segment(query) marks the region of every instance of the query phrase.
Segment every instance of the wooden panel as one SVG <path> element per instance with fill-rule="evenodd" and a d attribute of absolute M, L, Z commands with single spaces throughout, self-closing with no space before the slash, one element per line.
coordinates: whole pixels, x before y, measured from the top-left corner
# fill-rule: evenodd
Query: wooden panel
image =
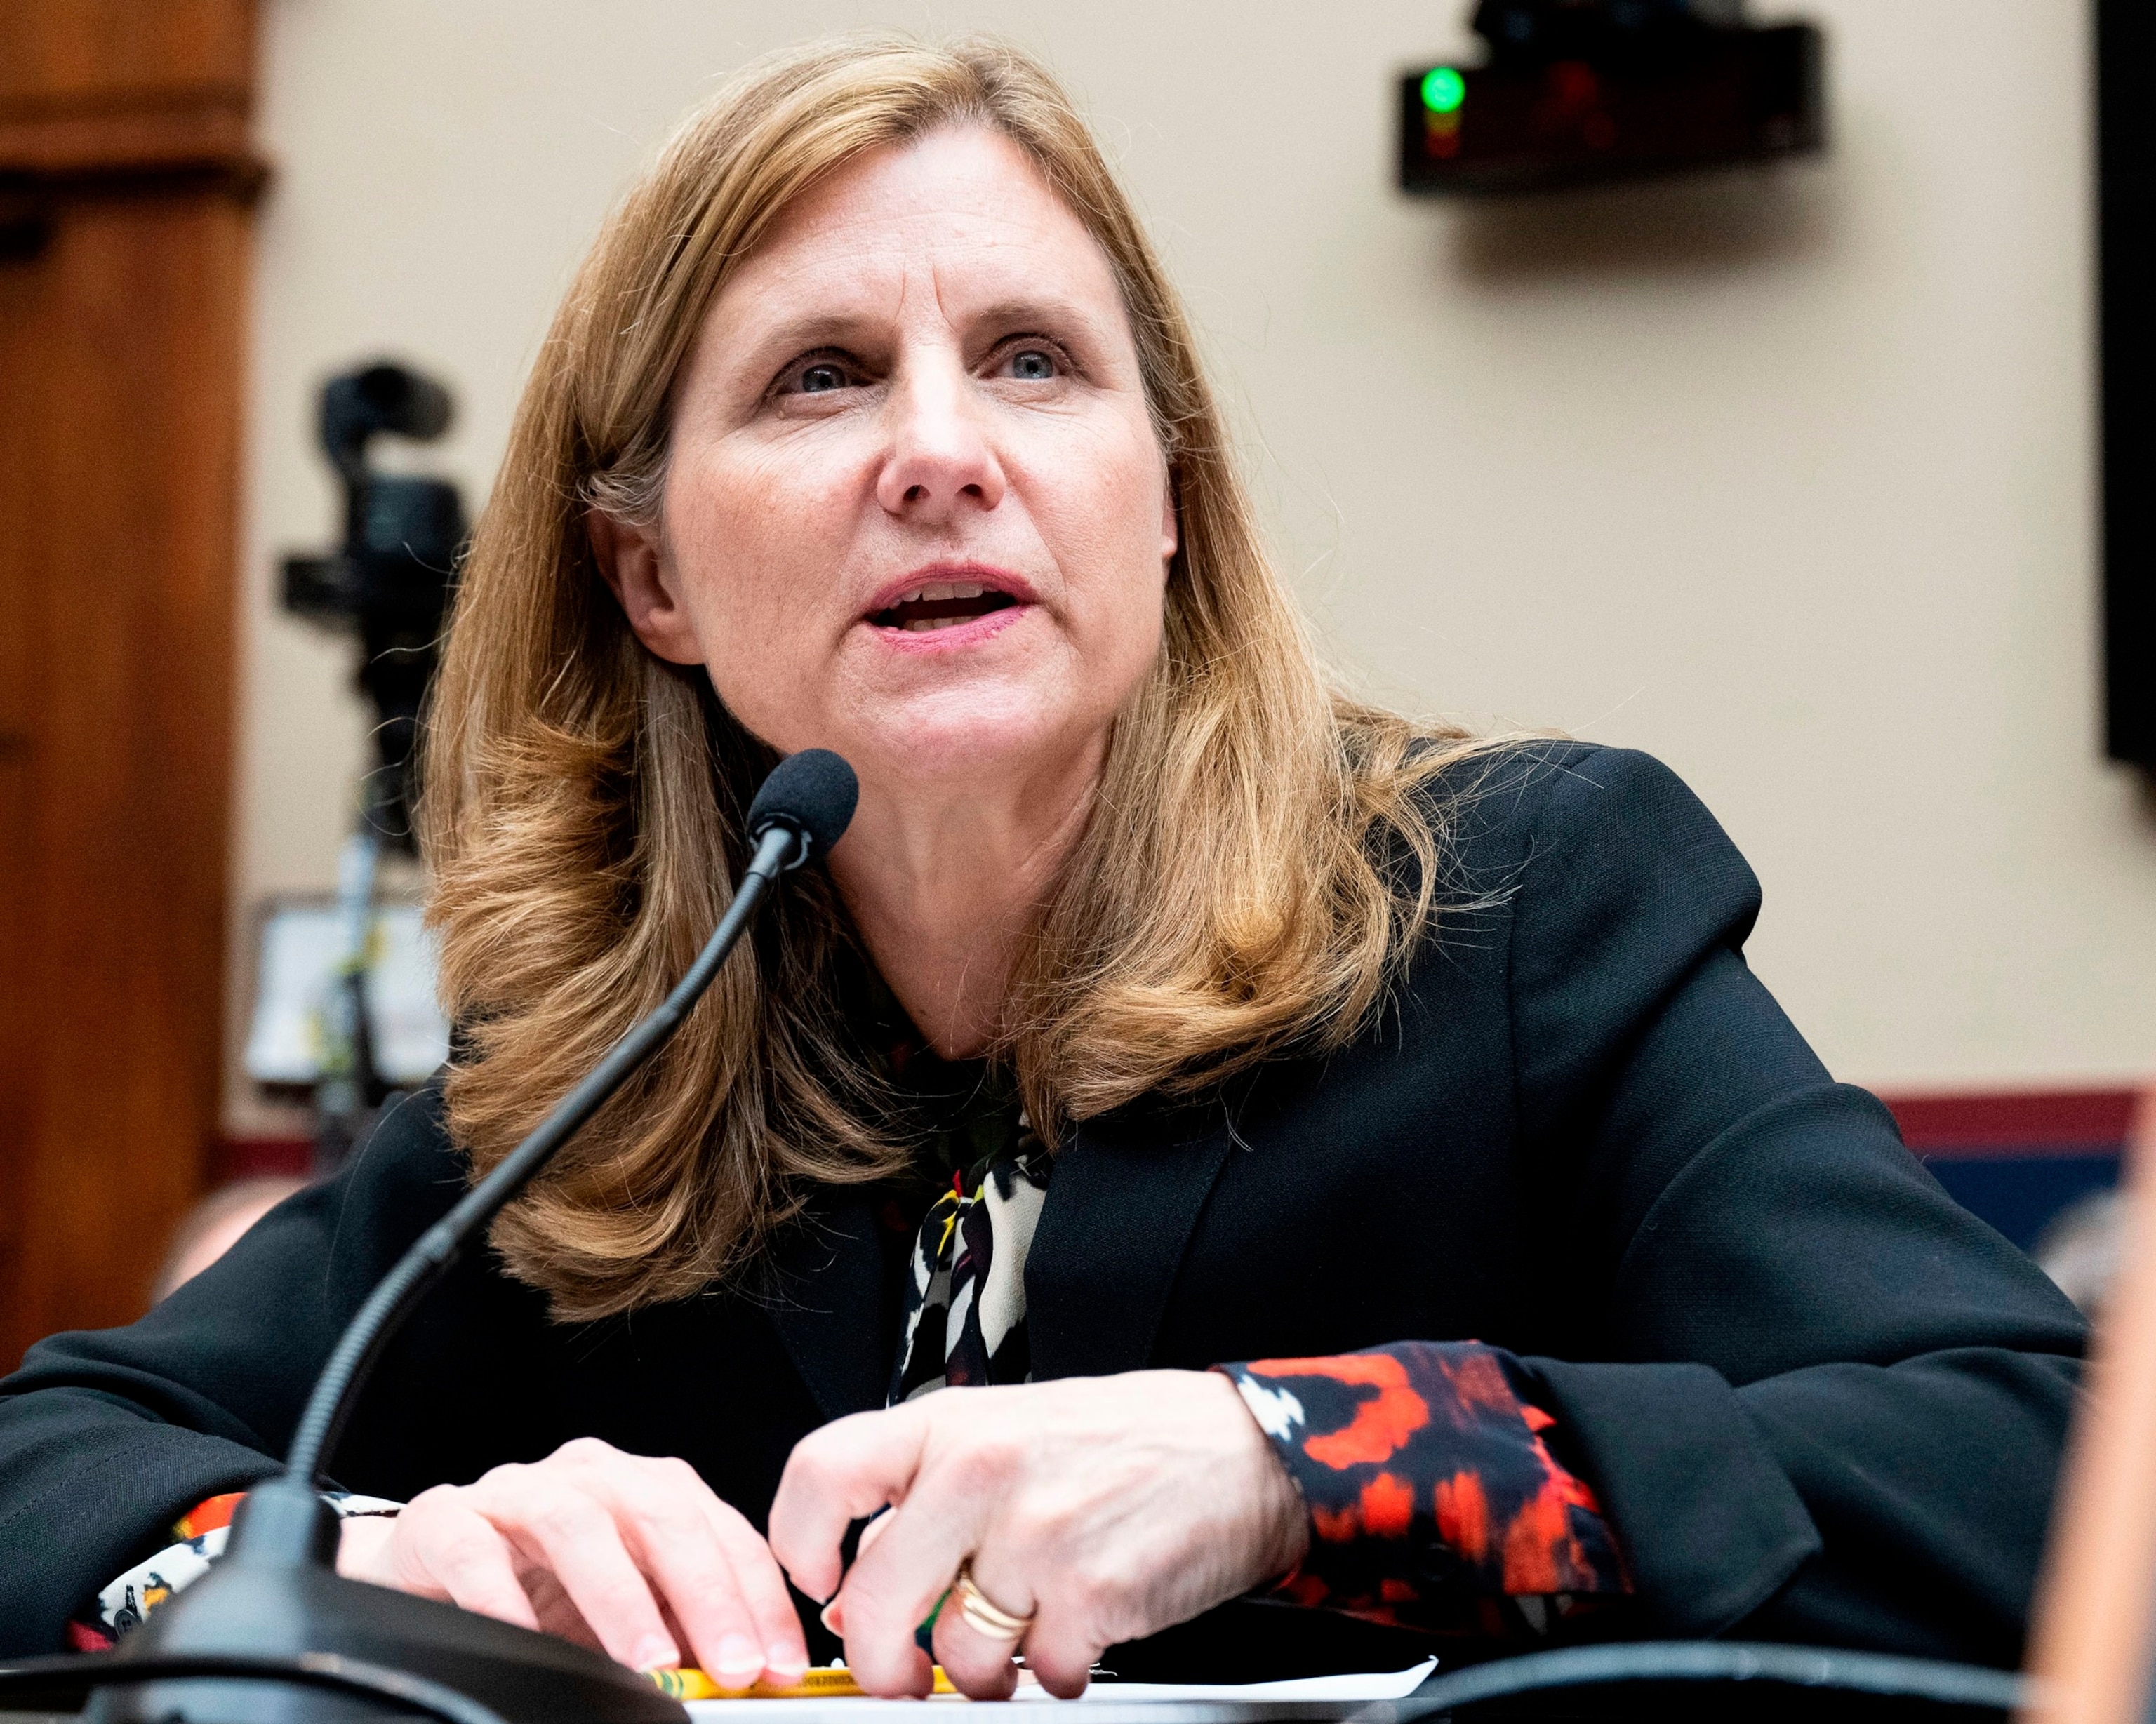
<path fill-rule="evenodd" d="M 28 1122 L 35 1094 L 36 1054 L 39 1047 L 29 972 L 34 957 L 28 931 L 36 878 L 29 768 L 33 709 L 29 612 L 24 601 L 30 585 L 31 536 L 8 526 L 21 518 L 23 484 L 35 435 L 27 412 L 0 411 L 0 1317 L 13 1312 L 25 1217 L 18 1196 L 28 1189 L 33 1168 Z M 28 400 L 18 390 L 33 348 L 39 280 L 31 267 L 45 223 L 36 212 L 0 205 L 0 233 L 13 237 L 0 252 L 0 403 Z M 0 1336 L 0 1368 L 13 1363 L 13 1326 Z"/>
<path fill-rule="evenodd" d="M 243 180 L 257 172 L 248 151 L 246 110 L 244 105 L 213 92 L 196 100 L 136 104 L 108 111 L 0 114 L 0 163 L 13 175 L 50 179 L 121 177 L 135 179 L 191 172 L 214 179 L 231 172 Z"/>
<path fill-rule="evenodd" d="M 249 170 L 243 126 L 178 153 L 164 147 L 143 92 L 192 89 L 165 114 L 244 115 L 244 98 L 206 87 L 244 69 L 246 7 L 205 0 L 3 0 L 0 12 L 0 1369 L 44 1332 L 125 1321 L 139 1314 L 166 1234 L 200 1190 L 218 1121 L 233 721 L 239 395 L 248 249 Z M 39 108 L 33 73 L 54 92 Z"/>
<path fill-rule="evenodd" d="M 0 8 L 0 183 L 75 184 L 88 180 L 183 177 L 233 184 L 246 194 L 259 185 L 260 172 L 249 150 L 247 124 L 251 101 L 252 10 L 244 0 L 8 0 Z"/>
<path fill-rule="evenodd" d="M 212 86 L 245 97 L 253 78 L 253 11 L 236 0 L 8 0 L 0 9 L 0 115 L 16 105 L 77 104 L 130 94 L 168 93 Z"/>

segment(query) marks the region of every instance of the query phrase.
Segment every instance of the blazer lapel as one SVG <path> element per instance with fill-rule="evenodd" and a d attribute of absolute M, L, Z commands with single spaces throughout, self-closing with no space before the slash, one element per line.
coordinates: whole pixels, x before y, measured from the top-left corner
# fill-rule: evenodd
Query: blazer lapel
<path fill-rule="evenodd" d="M 1165 1111 L 1135 1106 L 1080 1126 L 1055 1158 L 1025 1270 L 1028 1337 L 1035 1378 L 1105 1374 L 1145 1367 L 1191 1233 L 1224 1162 L 1234 1136 L 1218 1098 L 1209 1108 Z"/>
<path fill-rule="evenodd" d="M 892 1365 L 882 1354 L 882 1255 L 870 1207 L 859 1192 L 840 1190 L 813 1205 L 778 1248 L 765 1306 L 788 1353 L 827 1420 L 882 1406 Z"/>

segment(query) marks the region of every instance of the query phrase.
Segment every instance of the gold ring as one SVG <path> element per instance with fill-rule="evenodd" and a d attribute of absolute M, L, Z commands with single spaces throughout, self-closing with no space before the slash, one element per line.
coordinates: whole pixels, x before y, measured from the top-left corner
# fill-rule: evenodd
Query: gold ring
<path fill-rule="evenodd" d="M 1034 1614 L 1019 1615 L 1007 1611 L 990 1601 L 972 1579 L 969 1560 L 962 1563 L 952 1588 L 964 1620 L 978 1633 L 992 1640 L 1016 1644 L 1023 1640 L 1034 1621 Z"/>

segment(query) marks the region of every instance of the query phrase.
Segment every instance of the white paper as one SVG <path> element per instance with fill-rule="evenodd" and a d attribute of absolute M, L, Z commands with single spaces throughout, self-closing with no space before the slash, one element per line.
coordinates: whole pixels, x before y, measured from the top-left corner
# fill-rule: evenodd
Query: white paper
<path fill-rule="evenodd" d="M 1369 1701 L 1397 1699 L 1407 1696 L 1434 1671 L 1439 1661 L 1435 1656 L 1405 1670 L 1379 1673 L 1352 1673 L 1245 1684 L 1156 1684 L 1106 1681 L 1091 1686 L 1081 1698 L 1086 1702 L 1151 1700 L 1299 1701 Z"/>
<path fill-rule="evenodd" d="M 1349 1708 L 1400 1699 L 1411 1693 L 1438 1665 L 1433 1657 L 1410 1669 L 1390 1672 L 1358 1673 L 1247 1684 L 1163 1684 L 1109 1681 L 1093 1683 L 1078 1701 L 1057 1701 L 1033 1683 L 1024 1683 L 1010 1701 L 992 1704 L 1036 1715 L 1071 1705 L 1087 1707 L 1089 1724 L 1235 1724 L 1265 1718 L 1267 1707 L 1291 1702 Z M 918 1707 L 923 1701 L 844 1696 L 829 1698 L 715 1700 L 685 1703 L 695 1724 L 747 1724 L 752 1714 L 762 1724 L 790 1719 L 793 1724 L 867 1724 L 859 1715 L 878 1709 Z M 926 1705 L 975 1705 L 959 1696 L 937 1695 Z"/>

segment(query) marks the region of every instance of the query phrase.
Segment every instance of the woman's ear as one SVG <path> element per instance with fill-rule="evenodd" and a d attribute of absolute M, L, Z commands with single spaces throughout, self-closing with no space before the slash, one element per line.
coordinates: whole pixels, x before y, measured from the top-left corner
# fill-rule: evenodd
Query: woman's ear
<path fill-rule="evenodd" d="M 1179 524 L 1178 514 L 1177 488 L 1173 469 L 1170 467 L 1164 484 L 1162 521 L 1162 559 L 1164 572 L 1172 562 L 1179 547 Z"/>
<path fill-rule="evenodd" d="M 660 658 L 680 664 L 701 664 L 706 660 L 685 608 L 680 601 L 675 581 L 663 566 L 656 529 L 623 522 L 595 508 L 586 512 L 586 533 L 599 570 L 639 641 Z"/>

